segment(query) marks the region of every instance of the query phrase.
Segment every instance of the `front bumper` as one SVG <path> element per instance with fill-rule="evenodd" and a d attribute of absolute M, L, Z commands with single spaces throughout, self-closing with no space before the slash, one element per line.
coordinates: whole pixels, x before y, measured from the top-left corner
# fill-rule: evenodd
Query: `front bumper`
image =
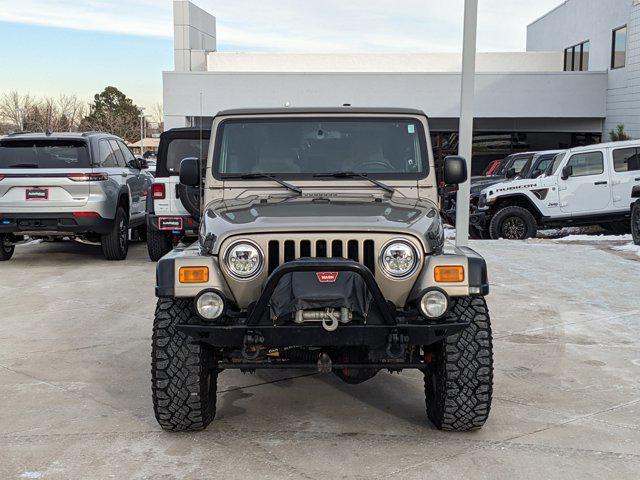
<path fill-rule="evenodd" d="M 147 217 L 147 224 L 150 230 L 155 231 L 160 231 L 170 233 L 175 233 L 179 234 L 189 232 L 197 232 L 199 228 L 199 223 L 189 215 L 163 215 L 149 214 Z"/>
<path fill-rule="evenodd" d="M 0 234 L 28 235 L 67 234 L 80 234 L 93 233 L 102 235 L 110 233 L 114 227 L 114 220 L 104 218 L 100 216 L 75 216 L 71 213 L 0 213 Z"/>
<path fill-rule="evenodd" d="M 281 265 L 269 277 L 258 300 L 247 311 L 235 312 L 217 323 L 201 321 L 196 324 L 189 323 L 178 326 L 178 330 L 200 341 L 219 348 L 228 347 L 240 348 L 247 345 L 247 339 L 259 339 L 259 344 L 275 348 L 291 346 L 382 346 L 390 344 L 390 339 L 399 339 L 407 345 L 430 345 L 467 327 L 468 320 L 448 315 L 439 320 L 428 320 L 422 316 L 416 307 L 422 292 L 413 295 L 413 301 L 401 310 L 385 299 L 371 271 L 361 263 L 340 259 L 318 258 L 293 261 Z M 282 278 L 291 272 L 351 272 L 360 276 L 371 294 L 372 302 L 371 313 L 364 323 L 354 322 L 340 326 L 334 331 L 328 331 L 319 325 L 278 324 L 269 316 L 271 299 Z M 160 297 L 173 297 L 176 267 L 176 257 L 168 256 L 158 262 L 156 295 Z M 469 280 L 478 283 L 478 295 L 488 295 L 486 264 L 476 253 L 469 250 Z M 230 302 L 229 297 L 220 289 L 220 293 Z M 454 305 L 456 300 L 451 298 L 450 308 Z"/>

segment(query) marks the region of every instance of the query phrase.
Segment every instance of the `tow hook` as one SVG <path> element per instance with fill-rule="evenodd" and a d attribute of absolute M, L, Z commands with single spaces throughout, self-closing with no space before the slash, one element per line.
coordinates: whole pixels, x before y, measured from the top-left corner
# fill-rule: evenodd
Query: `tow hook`
<path fill-rule="evenodd" d="M 388 341 L 386 351 L 388 356 L 392 358 L 396 359 L 404 357 L 406 352 L 407 346 L 409 342 L 409 336 L 401 334 L 396 331 L 389 334 Z"/>
<path fill-rule="evenodd" d="M 260 354 L 260 347 L 264 342 L 264 337 L 258 333 L 251 332 L 244 335 L 243 346 L 241 352 L 242 355 L 245 360 L 253 360 L 257 359 Z M 252 352 L 251 349 L 255 349 Z"/>
<path fill-rule="evenodd" d="M 319 357 L 317 363 L 317 368 L 319 373 L 331 373 L 332 371 L 332 361 L 328 354 L 324 353 L 322 353 Z"/>

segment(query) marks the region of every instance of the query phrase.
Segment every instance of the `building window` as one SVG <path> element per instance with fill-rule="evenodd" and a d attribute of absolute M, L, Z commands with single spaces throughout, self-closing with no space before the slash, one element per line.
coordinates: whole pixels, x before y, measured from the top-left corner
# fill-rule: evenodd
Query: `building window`
<path fill-rule="evenodd" d="M 589 56 L 590 44 L 589 40 L 568 48 L 564 50 L 564 71 L 587 71 L 589 64 Z"/>
<path fill-rule="evenodd" d="M 626 54 L 627 32 L 627 26 L 624 26 L 613 31 L 612 38 L 612 53 L 611 68 L 616 69 L 625 67 L 626 63 Z"/>

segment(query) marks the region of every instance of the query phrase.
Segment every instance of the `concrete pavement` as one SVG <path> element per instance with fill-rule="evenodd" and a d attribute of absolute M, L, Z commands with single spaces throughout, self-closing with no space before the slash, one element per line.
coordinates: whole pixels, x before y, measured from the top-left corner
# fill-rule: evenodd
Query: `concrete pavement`
<path fill-rule="evenodd" d="M 393 375 L 383 373 L 359 386 L 344 385 L 335 376 L 292 372 L 263 372 L 252 376 L 226 371 L 220 376 L 217 420 L 205 431 L 197 434 L 170 434 L 162 432 L 153 418 L 150 389 L 150 336 L 155 299 L 153 295 L 155 265 L 147 259 L 145 245 L 134 245 L 126 263 L 104 262 L 99 248 L 65 242 L 18 247 L 14 260 L 0 265 L 0 478 L 65 478 L 166 478 L 369 479 L 478 478 L 638 479 L 640 461 L 640 262 L 591 245 L 559 244 L 546 239 L 525 242 L 477 242 L 473 244 L 489 261 L 492 290 L 489 300 L 495 335 L 495 396 L 490 420 L 482 431 L 464 434 L 441 433 L 431 427 L 425 416 L 422 376 L 417 371 Z"/>

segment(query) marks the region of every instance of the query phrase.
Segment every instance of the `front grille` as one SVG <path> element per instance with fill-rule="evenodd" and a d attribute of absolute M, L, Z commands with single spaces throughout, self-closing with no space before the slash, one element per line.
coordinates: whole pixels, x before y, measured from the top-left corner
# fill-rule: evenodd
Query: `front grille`
<path fill-rule="evenodd" d="M 376 250 L 374 240 L 321 240 L 269 240 L 267 256 L 268 271 L 269 275 L 281 264 L 302 258 L 346 258 L 363 264 L 375 275 L 375 255 Z"/>

